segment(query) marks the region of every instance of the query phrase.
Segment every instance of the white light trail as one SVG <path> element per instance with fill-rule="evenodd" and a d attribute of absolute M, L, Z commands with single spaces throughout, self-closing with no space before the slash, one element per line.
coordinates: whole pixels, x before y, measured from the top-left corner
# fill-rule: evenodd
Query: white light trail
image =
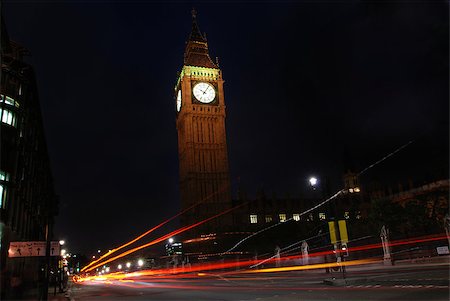
<path fill-rule="evenodd" d="M 225 252 L 230 252 L 247 240 L 261 233 L 285 223 L 293 220 L 293 216 L 283 222 L 278 222 L 278 223 L 265 228 L 250 235 L 241 240 L 232 247 L 232 248 Z M 395 150 L 374 163 L 369 166 L 358 173 L 358 176 L 382 162 L 384 161 L 393 155 L 406 147 L 412 143 L 414 142 L 412 140 L 407 143 L 403 145 Z M 327 199 L 315 206 L 301 213 L 300 216 L 302 216 L 318 208 L 327 203 L 338 196 L 346 190 L 342 189 Z"/>

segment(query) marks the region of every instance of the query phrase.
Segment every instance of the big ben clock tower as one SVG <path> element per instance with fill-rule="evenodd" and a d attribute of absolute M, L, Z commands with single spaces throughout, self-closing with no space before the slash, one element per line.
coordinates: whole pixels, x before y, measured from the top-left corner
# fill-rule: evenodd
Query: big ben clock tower
<path fill-rule="evenodd" d="M 222 73 L 217 63 L 213 62 L 209 56 L 207 38 L 200 32 L 196 18 L 196 12 L 192 10 L 192 30 L 186 45 L 184 56 L 184 63 L 177 80 L 175 87 L 175 95 L 176 121 L 178 136 L 178 143 L 180 186 L 180 191 L 182 210 L 195 206 L 182 215 L 182 225 L 189 225 L 207 218 L 231 208 L 231 199 L 225 124 L 226 117 Z M 231 225 L 230 213 L 205 224 L 193 233 L 198 234 L 205 234 L 227 230 Z"/>

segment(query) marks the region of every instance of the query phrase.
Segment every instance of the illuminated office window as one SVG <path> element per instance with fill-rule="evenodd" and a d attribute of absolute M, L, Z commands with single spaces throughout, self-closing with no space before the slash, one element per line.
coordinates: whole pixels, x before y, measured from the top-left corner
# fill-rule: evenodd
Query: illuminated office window
<path fill-rule="evenodd" d="M 300 214 L 293 214 L 293 220 L 296 221 L 300 221 Z"/>
<path fill-rule="evenodd" d="M 266 215 L 265 218 L 265 222 L 268 223 L 272 222 L 272 216 L 270 215 Z"/>
<path fill-rule="evenodd" d="M 257 215 L 250 215 L 250 223 L 254 224 L 258 222 L 257 219 Z"/>
<path fill-rule="evenodd" d="M 326 214 L 324 213 L 319 213 L 319 220 L 325 220 L 326 218 Z"/>
<path fill-rule="evenodd" d="M 285 222 L 286 220 L 286 214 L 282 213 L 280 215 L 279 213 L 279 218 L 280 222 Z"/>
<path fill-rule="evenodd" d="M 344 217 L 345 219 L 349 219 L 350 217 L 349 212 L 347 211 L 345 212 L 344 213 Z"/>

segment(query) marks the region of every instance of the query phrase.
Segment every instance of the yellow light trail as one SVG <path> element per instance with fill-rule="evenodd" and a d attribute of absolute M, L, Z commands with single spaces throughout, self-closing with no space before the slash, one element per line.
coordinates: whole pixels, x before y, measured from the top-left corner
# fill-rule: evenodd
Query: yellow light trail
<path fill-rule="evenodd" d="M 364 259 L 360 260 L 347 261 L 338 263 L 337 262 L 331 263 L 316 264 L 312 265 L 292 266 L 284 267 L 270 268 L 255 270 L 247 270 L 236 272 L 234 272 L 240 274 L 243 273 L 269 273 L 278 272 L 297 271 L 302 270 L 319 269 L 329 267 L 331 268 L 343 266 L 349 266 L 358 265 L 371 264 L 382 261 L 379 259 Z"/>

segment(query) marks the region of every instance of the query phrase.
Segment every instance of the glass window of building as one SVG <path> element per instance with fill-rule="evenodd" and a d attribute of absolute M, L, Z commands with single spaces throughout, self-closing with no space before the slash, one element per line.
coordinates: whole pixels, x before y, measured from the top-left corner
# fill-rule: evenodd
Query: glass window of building
<path fill-rule="evenodd" d="M 350 217 L 349 212 L 347 211 L 345 212 L 344 213 L 344 217 L 345 219 L 349 219 Z"/>
<path fill-rule="evenodd" d="M 9 174 L 3 171 L 0 171 L 0 208 L 4 208 L 4 205 L 6 201 L 6 195 L 7 189 L 6 182 L 10 181 L 9 180 Z"/>
<path fill-rule="evenodd" d="M 362 212 L 358 211 L 356 213 L 356 219 L 361 219 L 362 215 L 361 217 L 361 213 Z"/>
<path fill-rule="evenodd" d="M 5 95 L 0 95 L 0 102 L 3 103 L 7 104 L 8 105 L 19 107 L 19 103 L 13 98 Z"/>
<path fill-rule="evenodd" d="M 314 217 L 312 213 L 311 212 L 308 216 L 307 221 L 313 221 L 314 219 Z"/>
<path fill-rule="evenodd" d="M 296 213 L 297 214 L 293 214 L 293 219 L 296 221 L 300 221 L 300 214 Z"/>
<path fill-rule="evenodd" d="M 326 214 L 324 213 L 319 213 L 319 220 L 325 220 L 326 218 Z"/>
<path fill-rule="evenodd" d="M 257 215 L 252 214 L 251 216 L 250 214 L 250 223 L 254 224 L 258 222 L 257 219 Z"/>
<path fill-rule="evenodd" d="M 1 122 L 15 127 L 16 125 L 16 118 L 15 113 L 14 113 L 7 109 L 1 109 L 0 107 Z"/>
<path fill-rule="evenodd" d="M 280 222 L 285 222 L 286 220 L 286 214 L 282 213 L 280 215 L 279 213 L 279 218 Z"/>
<path fill-rule="evenodd" d="M 272 215 L 266 215 L 265 218 L 265 222 L 268 223 L 272 222 Z"/>

